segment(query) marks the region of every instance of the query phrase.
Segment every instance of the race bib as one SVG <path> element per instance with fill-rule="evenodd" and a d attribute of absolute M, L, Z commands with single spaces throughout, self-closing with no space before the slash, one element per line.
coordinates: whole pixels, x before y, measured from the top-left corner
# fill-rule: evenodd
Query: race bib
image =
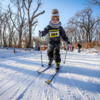
<path fill-rule="evenodd" d="M 55 37 L 59 37 L 59 29 L 54 29 L 56 30 L 49 30 L 49 33 L 51 38 Z"/>

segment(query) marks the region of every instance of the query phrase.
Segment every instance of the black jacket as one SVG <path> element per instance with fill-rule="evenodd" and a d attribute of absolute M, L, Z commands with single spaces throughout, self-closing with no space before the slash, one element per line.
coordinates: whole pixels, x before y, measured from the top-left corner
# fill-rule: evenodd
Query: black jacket
<path fill-rule="evenodd" d="M 79 44 L 77 45 L 79 49 L 80 48 L 83 47 Z"/>
<path fill-rule="evenodd" d="M 42 36 L 46 36 L 44 35 L 49 34 L 49 43 L 51 44 L 55 44 L 53 43 L 58 44 L 60 44 L 60 37 L 64 39 L 63 40 L 67 42 L 68 41 L 68 37 L 66 35 L 64 30 L 61 26 L 58 28 L 52 28 L 49 24 L 42 32 Z"/>

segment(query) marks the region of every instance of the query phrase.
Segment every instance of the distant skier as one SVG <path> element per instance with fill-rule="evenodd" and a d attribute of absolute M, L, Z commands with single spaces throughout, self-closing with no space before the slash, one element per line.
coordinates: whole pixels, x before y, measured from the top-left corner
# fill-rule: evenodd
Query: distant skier
<path fill-rule="evenodd" d="M 38 51 L 40 51 L 40 46 L 38 44 Z"/>
<path fill-rule="evenodd" d="M 72 52 L 74 50 L 74 46 L 72 44 Z"/>
<path fill-rule="evenodd" d="M 37 46 L 36 47 L 35 45 L 34 50 L 37 50 Z"/>
<path fill-rule="evenodd" d="M 39 32 L 39 36 L 41 37 L 47 35 L 45 34 L 49 34 L 49 41 L 47 54 L 48 54 L 49 61 L 48 66 L 50 67 L 52 63 L 53 59 L 53 55 L 54 53 L 54 57 L 56 64 L 56 71 L 58 71 L 60 67 L 61 58 L 60 57 L 60 41 L 61 43 L 60 37 L 62 37 L 64 41 L 66 41 L 67 44 L 71 43 L 68 41 L 68 37 L 66 35 L 64 30 L 61 25 L 61 22 L 59 20 L 59 13 L 57 9 L 53 9 L 52 11 L 52 15 L 51 20 L 49 23 L 49 24 L 44 30 Z"/>
<path fill-rule="evenodd" d="M 79 54 L 81 51 L 80 50 L 82 46 L 80 46 L 82 45 L 78 43 L 77 48 L 78 46 L 78 50 Z"/>
<path fill-rule="evenodd" d="M 72 46 L 70 44 L 69 49 L 71 52 L 72 50 Z"/>

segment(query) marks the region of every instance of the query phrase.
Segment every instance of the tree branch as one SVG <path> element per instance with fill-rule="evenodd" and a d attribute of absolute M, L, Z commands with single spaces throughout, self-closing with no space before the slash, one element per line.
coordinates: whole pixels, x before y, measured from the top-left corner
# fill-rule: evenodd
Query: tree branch
<path fill-rule="evenodd" d="M 46 12 L 44 11 L 43 11 L 39 13 L 33 17 L 33 19 Z"/>
<path fill-rule="evenodd" d="M 32 18 L 32 22 L 33 20 L 33 18 L 35 14 L 38 10 L 41 4 L 42 3 L 39 3 L 36 9 L 33 13 Z"/>
<path fill-rule="evenodd" d="M 38 21 L 34 21 L 36 22 L 32 23 L 32 27 L 33 26 L 37 23 L 38 23 Z"/>

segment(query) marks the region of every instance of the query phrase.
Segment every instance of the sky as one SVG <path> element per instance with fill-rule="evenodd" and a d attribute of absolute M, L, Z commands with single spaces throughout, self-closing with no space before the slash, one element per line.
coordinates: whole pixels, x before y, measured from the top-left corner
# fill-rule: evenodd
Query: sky
<path fill-rule="evenodd" d="M 42 4 L 38 11 L 39 12 L 43 11 L 44 9 L 45 11 L 45 13 L 37 17 L 38 21 L 38 24 L 34 32 L 35 34 L 32 36 L 38 36 L 38 31 L 41 30 L 41 31 L 48 25 L 50 20 L 51 20 L 52 10 L 53 9 L 58 9 L 60 17 L 60 21 L 61 21 L 63 27 L 64 27 L 66 23 L 67 23 L 69 19 L 75 15 L 75 13 L 78 13 L 76 12 L 83 10 L 86 6 L 87 8 L 86 1 L 87 0 L 41 0 L 42 2 Z M 93 11 L 93 15 L 94 17 L 96 16 L 100 16 L 100 8 L 98 7 L 92 7 Z M 10 2 L 10 0 L 5 0 L 3 2 L 5 8 Z M 34 8 L 36 8 L 36 3 L 31 9 L 31 11 L 34 11 Z M 33 3 L 37 0 L 32 0 L 34 1 Z M 14 9 L 14 5 L 12 8 Z"/>

